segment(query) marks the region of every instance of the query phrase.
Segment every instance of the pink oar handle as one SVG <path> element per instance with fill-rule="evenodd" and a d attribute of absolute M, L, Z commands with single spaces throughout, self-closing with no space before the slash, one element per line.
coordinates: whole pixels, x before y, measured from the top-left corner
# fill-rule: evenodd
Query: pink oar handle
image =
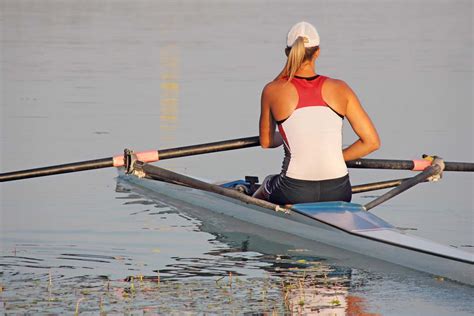
<path fill-rule="evenodd" d="M 147 151 L 134 153 L 137 157 L 138 160 L 144 162 L 154 162 L 159 160 L 159 155 L 157 150 L 150 150 L 152 151 Z M 113 159 L 113 166 L 115 167 L 119 167 L 124 166 L 124 157 L 125 156 L 122 155 L 118 156 L 114 156 Z"/>
<path fill-rule="evenodd" d="M 422 171 L 431 165 L 431 162 L 427 160 L 421 159 L 419 160 L 413 160 L 413 162 L 414 166 L 412 170 L 415 171 Z"/>

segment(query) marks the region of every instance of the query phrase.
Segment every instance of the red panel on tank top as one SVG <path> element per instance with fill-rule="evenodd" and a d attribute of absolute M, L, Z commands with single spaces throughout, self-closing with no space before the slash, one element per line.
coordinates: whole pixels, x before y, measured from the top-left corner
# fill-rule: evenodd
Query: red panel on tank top
<path fill-rule="evenodd" d="M 322 89 L 323 83 L 328 78 L 324 76 L 320 76 L 313 80 L 309 80 L 297 78 L 293 78 L 291 82 L 296 87 L 299 98 L 298 104 L 296 109 L 309 106 L 328 106 L 326 102 L 322 99 Z"/>
<path fill-rule="evenodd" d="M 282 136 L 284 142 L 288 148 L 289 150 L 290 148 L 289 142 L 283 127 L 281 124 L 277 124 L 279 125 L 277 126 L 281 136 Z"/>

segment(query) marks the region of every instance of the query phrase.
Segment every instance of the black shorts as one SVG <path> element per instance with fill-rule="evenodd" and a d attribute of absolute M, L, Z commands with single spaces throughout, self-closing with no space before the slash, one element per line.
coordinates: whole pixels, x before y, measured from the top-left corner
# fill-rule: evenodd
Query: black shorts
<path fill-rule="evenodd" d="M 266 178 L 264 182 L 264 189 L 269 201 L 281 205 L 313 202 L 334 201 L 344 201 L 349 202 L 351 201 L 352 193 L 351 185 L 348 174 L 340 178 L 318 181 L 300 180 L 281 175 L 273 175 Z"/>

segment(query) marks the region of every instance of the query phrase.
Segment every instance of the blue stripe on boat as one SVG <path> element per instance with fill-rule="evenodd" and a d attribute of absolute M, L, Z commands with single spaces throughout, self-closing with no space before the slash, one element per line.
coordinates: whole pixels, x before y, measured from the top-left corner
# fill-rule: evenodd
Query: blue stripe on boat
<path fill-rule="evenodd" d="M 243 180 L 236 180 L 238 181 L 234 181 L 222 184 L 219 186 L 226 188 L 233 188 L 237 185 L 242 185 L 249 186 L 249 183 Z"/>

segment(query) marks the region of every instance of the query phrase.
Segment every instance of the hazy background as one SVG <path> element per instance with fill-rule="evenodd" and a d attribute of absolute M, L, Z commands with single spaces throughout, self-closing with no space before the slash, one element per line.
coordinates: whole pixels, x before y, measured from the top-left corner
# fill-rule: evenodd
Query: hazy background
<path fill-rule="evenodd" d="M 140 150 L 163 148 L 256 135 L 261 87 L 279 72 L 284 62 L 285 35 L 289 27 L 297 21 L 306 20 L 316 25 L 321 37 L 321 55 L 317 65 L 318 73 L 345 80 L 355 90 L 380 133 L 383 147 L 370 157 L 410 159 L 425 153 L 440 155 L 447 160 L 473 161 L 472 58 L 472 1 L 301 1 L 289 3 L 285 1 L 178 1 L 3 1 L 0 8 L 1 46 L 1 170 L 5 171 L 109 156 L 121 153 L 124 147 Z M 21 230 L 40 225 L 49 226 L 68 214 L 78 214 L 76 208 L 88 195 L 88 204 L 104 209 L 112 196 L 115 171 L 111 169 L 3 184 L 1 185 L 2 203 L 1 216 L 2 230 Z M 447 242 L 472 244 L 473 179 L 471 174 L 446 174 L 441 183 L 421 185 L 373 211 L 401 225 L 416 226 L 421 234 Z M 162 165 L 190 174 L 211 179 L 232 179 L 248 175 L 264 176 L 278 171 L 281 163 L 282 149 L 264 151 L 258 148 L 166 161 Z M 399 172 L 351 171 L 353 183 L 406 175 Z M 349 144 L 356 138 L 347 125 L 343 143 Z M 53 201 L 65 208 L 56 214 L 47 206 Z"/>
<path fill-rule="evenodd" d="M 0 172 L 106 157 L 122 153 L 124 147 L 138 150 L 159 149 L 257 135 L 260 93 L 263 86 L 277 75 L 285 62 L 284 50 L 286 33 L 295 22 L 305 20 L 314 24 L 321 35 L 321 54 L 317 64 L 317 73 L 345 80 L 355 91 L 378 129 L 383 147 L 369 157 L 393 159 L 415 159 L 425 153 L 439 155 L 449 161 L 474 161 L 473 142 L 473 52 L 472 1 L 199 1 L 30 1 L 0 0 Z M 138 215 L 150 202 L 124 200 L 124 194 L 115 192 L 115 169 L 93 171 L 0 184 L 0 274 L 7 289 L 19 277 L 31 274 L 31 280 L 68 275 L 107 275 L 120 279 L 132 273 L 173 266 L 179 258 L 212 258 L 210 265 L 217 265 L 224 258 L 210 256 L 209 251 L 226 247 L 209 234 L 198 231 L 198 222 L 173 214 L 154 216 Z M 374 213 L 414 234 L 473 251 L 473 174 L 448 172 L 439 183 L 420 185 L 374 209 Z M 389 314 L 469 314 L 474 308 L 468 298 L 473 290 L 460 291 L 449 284 L 431 287 L 407 280 L 394 280 L 374 275 L 372 280 L 363 273 L 363 285 L 354 289 L 371 303 L 372 310 Z M 281 150 L 251 149 L 165 161 L 158 164 L 179 172 L 214 180 L 232 180 L 248 175 L 264 176 L 279 171 L 283 154 Z M 350 170 L 353 184 L 409 176 L 412 172 Z M 241 260 L 239 271 L 262 276 L 267 273 Z M 344 127 L 344 144 L 348 145 L 356 139 L 349 126 Z M 16 254 L 42 260 L 27 268 Z M 104 255 L 114 258 L 125 256 L 127 260 L 98 263 L 94 260 Z M 353 197 L 356 202 L 366 203 L 375 196 L 371 193 Z M 36 297 L 18 283 L 25 297 Z M 66 252 L 75 256 L 64 258 Z"/>

